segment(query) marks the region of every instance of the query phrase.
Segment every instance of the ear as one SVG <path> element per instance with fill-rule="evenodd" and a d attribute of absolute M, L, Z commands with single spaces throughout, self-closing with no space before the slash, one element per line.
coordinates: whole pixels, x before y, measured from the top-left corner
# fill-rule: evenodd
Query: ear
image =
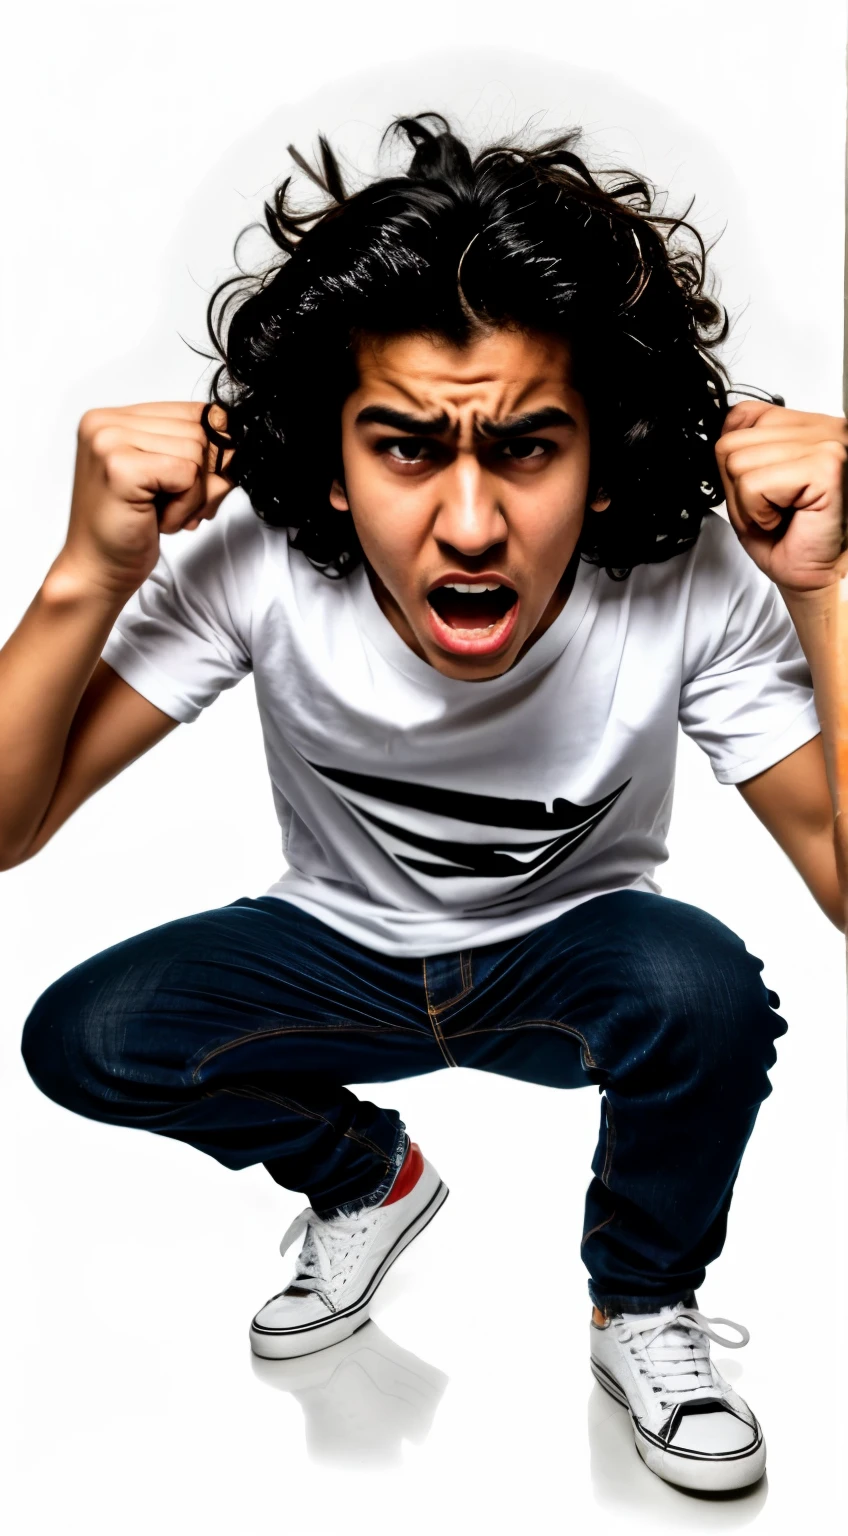
<path fill-rule="evenodd" d="M 602 487 L 598 487 L 594 498 L 589 504 L 591 511 L 600 513 L 608 509 L 611 503 L 611 498 Z"/>
<path fill-rule="evenodd" d="M 340 480 L 337 478 L 333 480 L 329 497 L 330 502 L 334 509 L 343 512 L 350 512 L 350 507 L 345 490 Z"/>

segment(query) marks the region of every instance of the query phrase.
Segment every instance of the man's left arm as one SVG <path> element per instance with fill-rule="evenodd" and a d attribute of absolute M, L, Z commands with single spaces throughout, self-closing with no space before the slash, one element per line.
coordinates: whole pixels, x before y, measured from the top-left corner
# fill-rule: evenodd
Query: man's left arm
<path fill-rule="evenodd" d="M 725 490 L 729 520 L 747 553 L 778 587 L 784 599 L 810 667 L 822 734 L 773 766 L 739 785 L 742 795 L 798 869 L 818 903 L 839 929 L 845 930 L 847 909 L 838 878 L 840 859 L 844 859 L 837 827 L 836 737 L 838 722 L 836 611 L 841 577 L 848 572 L 848 551 L 843 550 L 844 508 L 843 490 L 848 426 L 843 418 L 795 411 L 752 400 L 730 410 L 715 450 Z"/>

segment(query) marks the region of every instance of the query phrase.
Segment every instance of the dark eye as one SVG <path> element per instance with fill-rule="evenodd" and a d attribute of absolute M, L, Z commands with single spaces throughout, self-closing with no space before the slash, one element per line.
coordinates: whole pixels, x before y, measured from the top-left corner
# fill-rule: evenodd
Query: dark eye
<path fill-rule="evenodd" d="M 428 457 L 427 445 L 420 440 L 412 438 L 405 438 L 392 441 L 386 445 L 385 451 L 389 457 L 404 463 L 416 463 L 425 462 Z"/>
<path fill-rule="evenodd" d="M 541 458 L 548 452 L 548 445 L 538 440 L 524 439 L 518 439 L 504 445 L 502 451 L 505 457 L 523 461 Z"/>

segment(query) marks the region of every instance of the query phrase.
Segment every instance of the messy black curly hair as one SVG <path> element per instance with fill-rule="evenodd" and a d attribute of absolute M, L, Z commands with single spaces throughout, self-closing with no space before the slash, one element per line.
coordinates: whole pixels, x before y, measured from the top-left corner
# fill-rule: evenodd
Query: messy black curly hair
<path fill-rule="evenodd" d="M 329 576 L 345 575 L 363 558 L 350 516 L 333 511 L 327 495 L 341 468 L 341 433 L 328 454 L 327 419 L 340 419 L 341 406 L 356 384 L 356 336 L 422 332 L 463 344 L 482 326 L 514 326 L 564 335 L 571 345 L 576 384 L 586 399 L 590 421 L 593 493 L 600 487 L 611 499 L 607 512 L 585 514 L 580 554 L 620 579 L 636 564 L 662 561 L 693 546 L 705 511 L 724 500 L 714 450 L 728 406 L 728 374 L 714 352 L 729 332 L 728 316 L 707 286 L 707 248 L 693 225 L 657 211 L 657 192 L 644 178 L 623 171 L 591 171 L 575 151 L 578 128 L 534 146 L 496 144 L 473 154 L 440 114 L 428 113 L 392 122 L 386 134 L 404 134 L 413 151 L 407 172 L 380 178 L 349 194 L 337 159 L 324 136 L 319 137 L 321 168 L 313 169 L 291 145 L 292 160 L 327 197 L 318 211 L 294 207 L 287 176 L 264 209 L 267 228 L 282 254 L 269 268 L 254 276 L 241 271 L 218 286 L 209 301 L 207 323 L 218 360 L 203 421 L 212 441 L 235 448 L 227 476 L 247 492 L 257 514 L 270 525 L 289 528 L 293 544 Z M 225 437 L 208 424 L 213 401 L 228 413 Z"/>

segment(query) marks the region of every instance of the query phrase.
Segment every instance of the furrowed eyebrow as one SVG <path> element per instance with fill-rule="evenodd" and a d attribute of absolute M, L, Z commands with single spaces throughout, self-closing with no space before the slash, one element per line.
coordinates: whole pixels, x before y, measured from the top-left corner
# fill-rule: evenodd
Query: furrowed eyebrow
<path fill-rule="evenodd" d="M 484 420 L 478 424 L 478 430 L 481 435 L 501 440 L 522 436 L 549 427 L 559 425 L 572 426 L 576 424 L 573 417 L 559 407 L 547 407 L 539 410 L 512 417 L 500 422 Z"/>
<path fill-rule="evenodd" d="M 415 434 L 441 434 L 447 431 L 450 424 L 449 418 L 445 412 L 434 418 L 424 418 L 379 405 L 362 408 L 356 418 L 356 424 L 378 424 Z"/>
<path fill-rule="evenodd" d="M 561 408 L 550 406 L 534 412 L 525 413 L 496 422 L 487 419 L 480 422 L 476 429 L 479 435 L 499 440 L 507 440 L 552 426 L 575 426 L 574 418 Z M 385 406 L 375 405 L 363 408 L 356 417 L 356 425 L 377 424 L 418 435 L 442 435 L 450 428 L 450 420 L 446 412 L 434 418 L 420 417 Z"/>

